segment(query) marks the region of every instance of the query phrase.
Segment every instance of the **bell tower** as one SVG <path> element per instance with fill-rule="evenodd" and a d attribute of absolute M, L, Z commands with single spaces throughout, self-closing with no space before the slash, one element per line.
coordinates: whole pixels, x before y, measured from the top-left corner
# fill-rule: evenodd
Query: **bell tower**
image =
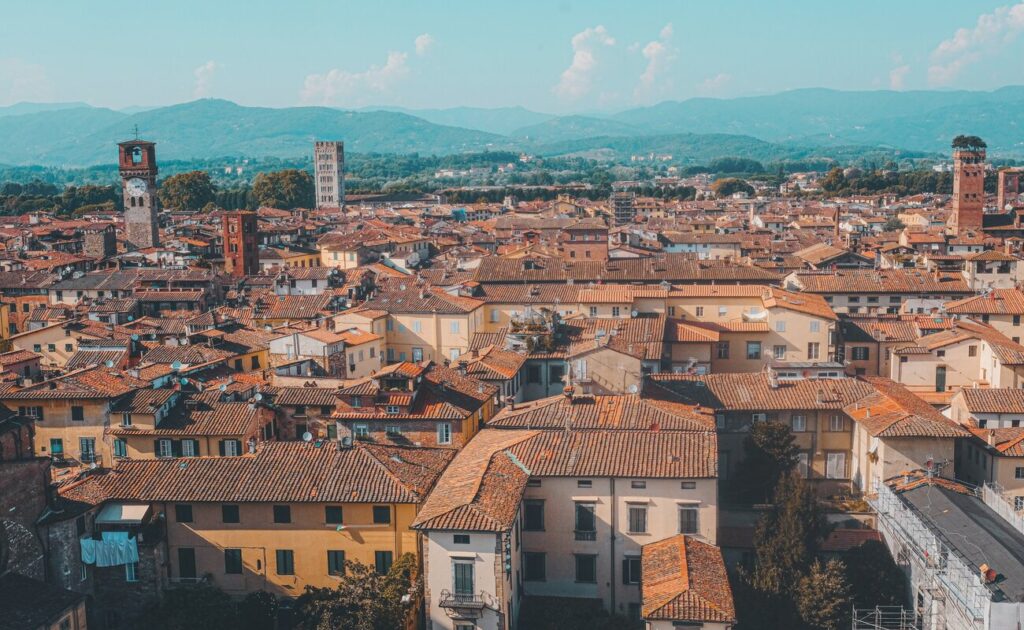
<path fill-rule="evenodd" d="M 122 180 L 123 199 L 125 211 L 125 230 L 126 240 L 130 248 L 135 249 L 159 246 L 158 201 L 156 184 L 157 168 L 155 153 L 155 143 L 137 139 L 119 143 L 119 170 Z"/>
<path fill-rule="evenodd" d="M 960 233 L 966 230 L 982 230 L 985 196 L 984 188 L 986 151 L 984 145 L 975 146 L 955 146 L 953 156 L 954 169 L 953 174 L 954 180 L 953 184 L 952 211 L 949 222 L 952 233 Z"/>

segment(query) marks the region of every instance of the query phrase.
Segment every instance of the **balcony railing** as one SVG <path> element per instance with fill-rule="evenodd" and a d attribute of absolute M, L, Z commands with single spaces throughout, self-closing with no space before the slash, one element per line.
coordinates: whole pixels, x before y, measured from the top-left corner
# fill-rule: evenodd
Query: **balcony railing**
<path fill-rule="evenodd" d="M 484 608 L 492 605 L 493 598 L 481 591 L 477 594 L 455 593 L 444 589 L 440 594 L 438 603 L 439 607 L 445 609 L 449 617 L 460 620 L 472 620 L 480 617 Z"/>
<path fill-rule="evenodd" d="M 596 530 L 575 530 L 575 540 L 580 541 L 596 541 Z"/>

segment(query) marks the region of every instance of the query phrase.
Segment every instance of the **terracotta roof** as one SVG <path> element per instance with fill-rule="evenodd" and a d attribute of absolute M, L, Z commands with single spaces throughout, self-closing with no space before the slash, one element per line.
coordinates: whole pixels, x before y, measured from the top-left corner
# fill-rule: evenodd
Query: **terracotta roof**
<path fill-rule="evenodd" d="M 451 295 L 438 288 L 425 289 L 421 287 L 409 286 L 404 290 L 393 290 L 389 284 L 386 291 L 381 291 L 363 305 L 369 309 L 374 310 L 378 309 L 397 314 L 402 313 L 461 314 L 470 313 L 484 304 L 482 300 Z"/>
<path fill-rule="evenodd" d="M 274 404 L 282 406 L 329 406 L 333 408 L 338 401 L 336 390 L 324 387 L 280 387 L 273 389 L 273 400 Z"/>
<path fill-rule="evenodd" d="M 459 453 L 445 471 L 438 482 L 437 490 L 431 493 L 414 520 L 412 528 L 428 530 L 437 529 L 504 532 L 511 527 L 518 513 L 520 500 L 530 473 L 509 454 L 508 447 L 534 436 L 536 432 L 524 431 L 501 432 L 484 430 L 477 434 Z"/>
<path fill-rule="evenodd" d="M 936 277 L 926 272 L 902 269 L 879 269 L 877 270 L 842 270 L 826 273 L 799 273 L 795 276 L 805 292 L 825 294 L 873 293 L 916 294 L 920 293 L 937 294 L 968 294 L 972 292 L 964 279 L 958 274 L 948 275 Z"/>
<path fill-rule="evenodd" d="M 881 377 L 866 377 L 863 379 L 875 388 L 874 392 L 844 407 L 845 413 L 862 426 L 874 437 L 932 437 L 949 438 L 968 437 L 966 430 L 939 412 L 931 405 L 914 394 L 905 387 L 887 378 Z"/>
<path fill-rule="evenodd" d="M 144 501 L 194 502 L 371 503 L 417 503 L 422 500 L 455 454 L 451 449 L 407 448 L 358 444 L 348 449 L 338 449 L 334 443 L 267 442 L 261 444 L 256 453 L 232 457 L 179 458 L 164 460 L 125 460 L 100 479 L 102 490 L 110 499 Z"/>
<path fill-rule="evenodd" d="M 712 431 L 716 428 L 714 418 L 709 409 L 702 413 L 693 406 L 671 401 L 644 398 L 636 395 L 578 396 L 571 399 L 565 396 L 558 395 L 514 407 L 507 406 L 488 422 L 488 427 L 499 428 L 568 430 L 573 429 L 630 430 L 691 431 Z"/>
<path fill-rule="evenodd" d="M 649 283 L 670 282 L 699 282 L 703 283 L 720 282 L 775 282 L 780 278 L 777 274 L 760 268 L 721 261 L 698 260 L 695 256 L 686 254 L 661 254 L 647 258 L 621 259 L 604 262 L 567 261 L 559 259 L 510 259 L 498 257 L 482 258 L 474 279 L 482 283 L 563 282 L 570 280 L 578 282 L 599 281 L 616 283 L 645 282 Z"/>
<path fill-rule="evenodd" d="M 782 410 L 839 409 L 872 393 L 875 389 L 865 381 L 849 378 L 810 380 L 782 380 L 777 387 L 772 387 L 769 377 L 766 373 L 722 373 L 697 376 L 690 375 L 661 373 L 651 375 L 645 394 L 659 398 L 716 409 L 763 411 L 778 409 Z"/>
<path fill-rule="evenodd" d="M 978 295 L 946 303 L 944 307 L 947 313 L 972 315 L 979 314 L 1001 314 L 1024 315 L 1024 292 L 1017 289 L 996 289 L 984 294 Z"/>
<path fill-rule="evenodd" d="M 732 594 L 721 551 L 716 547 L 687 536 L 680 534 L 664 540 L 644 545 L 642 549 L 642 617 L 646 620 L 683 621 L 717 623 L 734 623 L 736 618 Z"/>
<path fill-rule="evenodd" d="M 1024 389 L 1006 388 L 983 389 L 979 388 L 962 388 L 956 395 L 962 399 L 970 413 L 1024 413 Z"/>
<path fill-rule="evenodd" d="M 25 400 L 61 399 L 116 398 L 137 389 L 150 387 L 150 383 L 133 377 L 125 373 L 102 366 L 92 368 L 87 368 L 17 390 L 10 390 L 0 393 L 0 399 Z"/>

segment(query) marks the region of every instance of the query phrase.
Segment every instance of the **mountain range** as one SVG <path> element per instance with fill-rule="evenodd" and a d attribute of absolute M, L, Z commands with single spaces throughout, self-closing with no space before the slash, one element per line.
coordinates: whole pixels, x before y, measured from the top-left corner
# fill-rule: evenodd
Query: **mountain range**
<path fill-rule="evenodd" d="M 772 95 L 729 99 L 697 98 L 666 102 L 610 114 L 552 115 L 517 107 L 487 109 L 468 107 L 414 110 L 388 107 L 347 110 L 325 107 L 266 108 L 242 106 L 226 100 L 205 99 L 171 106 L 115 110 L 78 103 L 22 103 L 0 108 L 0 164 L 20 165 L 85 166 L 113 162 L 115 143 L 132 137 L 136 126 L 142 137 L 158 142 L 161 160 L 238 156 L 291 158 L 309 155 L 313 138 L 344 139 L 348 152 L 449 154 L 490 150 L 523 151 L 544 156 L 583 155 L 621 159 L 637 153 L 668 153 L 696 164 L 726 155 L 763 159 L 792 159 L 881 152 L 896 155 L 947 155 L 951 138 L 960 133 L 982 136 L 995 156 L 1024 157 L 1024 86 L 1012 86 L 993 91 L 843 91 L 805 88 Z"/>

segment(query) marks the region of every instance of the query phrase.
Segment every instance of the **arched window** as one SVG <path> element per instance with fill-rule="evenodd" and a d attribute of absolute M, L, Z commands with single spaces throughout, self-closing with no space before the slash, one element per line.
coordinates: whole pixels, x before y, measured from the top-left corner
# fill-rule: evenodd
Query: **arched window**
<path fill-rule="evenodd" d="M 133 147 L 131 155 L 133 164 L 138 164 L 142 162 L 143 153 L 141 147 Z"/>

